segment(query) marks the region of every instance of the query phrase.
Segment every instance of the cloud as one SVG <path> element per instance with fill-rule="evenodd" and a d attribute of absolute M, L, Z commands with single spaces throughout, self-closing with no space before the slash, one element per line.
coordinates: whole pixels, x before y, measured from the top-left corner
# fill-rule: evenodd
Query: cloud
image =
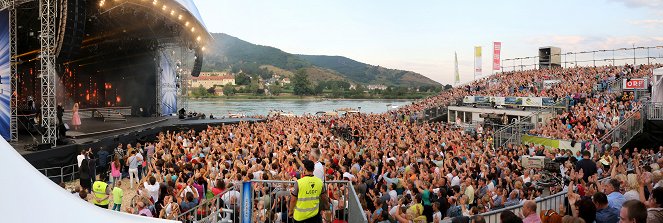
<path fill-rule="evenodd" d="M 647 28 L 651 28 L 655 29 L 663 27 L 663 19 L 648 19 L 646 20 L 640 20 L 632 21 L 631 24 L 636 25 L 642 26 Z"/>
<path fill-rule="evenodd" d="M 609 1 L 622 3 L 628 7 L 636 8 L 643 7 L 654 8 L 659 7 L 663 7 L 663 0 L 609 0 Z"/>
<path fill-rule="evenodd" d="M 538 46 L 544 46 L 548 45 L 560 47 L 565 52 L 584 51 L 591 50 L 614 49 L 626 47 L 630 47 L 634 45 L 639 46 L 652 46 L 661 45 L 661 41 L 663 40 L 663 36 L 653 36 L 649 37 L 637 36 L 579 36 L 573 35 L 569 36 L 555 35 L 550 36 L 542 36 L 532 37 L 526 40 L 530 44 Z"/>

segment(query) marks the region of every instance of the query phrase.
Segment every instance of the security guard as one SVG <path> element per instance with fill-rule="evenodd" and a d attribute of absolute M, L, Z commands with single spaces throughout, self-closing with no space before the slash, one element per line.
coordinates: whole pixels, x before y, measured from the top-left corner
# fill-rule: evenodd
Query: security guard
<path fill-rule="evenodd" d="M 92 188 L 95 197 L 93 199 L 93 203 L 97 206 L 106 209 L 108 209 L 108 207 L 110 199 L 110 188 L 106 182 L 106 180 L 104 174 L 103 174 L 101 175 L 100 176 L 100 180 L 94 182 Z"/>
<path fill-rule="evenodd" d="M 293 199 L 290 200 L 290 204 L 289 213 L 293 218 L 295 222 L 317 223 L 321 223 L 322 219 L 320 213 L 321 207 L 323 210 L 328 209 L 329 201 L 322 180 L 314 176 L 313 172 L 315 168 L 315 164 L 310 160 L 305 160 L 301 162 L 305 168 L 304 177 L 298 180 L 292 193 Z"/>

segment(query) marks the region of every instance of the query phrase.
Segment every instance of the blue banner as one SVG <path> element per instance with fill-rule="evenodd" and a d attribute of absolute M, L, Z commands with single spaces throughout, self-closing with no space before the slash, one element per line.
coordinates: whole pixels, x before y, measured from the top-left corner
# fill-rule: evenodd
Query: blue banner
<path fill-rule="evenodd" d="M 10 74 L 10 53 L 9 12 L 3 9 L 0 13 L 0 135 L 6 140 L 10 140 L 10 101 L 11 95 Z"/>
<path fill-rule="evenodd" d="M 514 97 L 505 97 L 505 99 L 504 103 L 508 105 L 522 105 L 522 98 Z"/>
<path fill-rule="evenodd" d="M 545 106 L 552 106 L 556 105 L 556 101 L 552 98 L 542 98 L 542 105 Z"/>
<path fill-rule="evenodd" d="M 252 213 L 252 189 L 251 182 L 243 182 L 242 189 L 241 213 L 242 214 L 241 219 L 242 223 L 251 223 Z"/>

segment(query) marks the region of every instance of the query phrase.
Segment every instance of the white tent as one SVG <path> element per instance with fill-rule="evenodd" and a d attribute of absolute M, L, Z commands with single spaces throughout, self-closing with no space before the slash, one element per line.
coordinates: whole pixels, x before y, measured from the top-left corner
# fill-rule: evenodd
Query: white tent
<path fill-rule="evenodd" d="M 652 102 L 654 102 L 663 103 L 663 68 L 658 68 L 653 70 L 652 91 Z"/>
<path fill-rule="evenodd" d="M 176 222 L 166 220 L 135 215 L 108 210 L 104 210 L 80 199 L 77 195 L 73 195 L 63 189 L 40 173 L 4 140 L 0 139 L 0 175 L 3 179 L 0 183 L 0 222 L 47 222 L 51 223 L 90 222 L 150 222 L 169 223 Z"/>

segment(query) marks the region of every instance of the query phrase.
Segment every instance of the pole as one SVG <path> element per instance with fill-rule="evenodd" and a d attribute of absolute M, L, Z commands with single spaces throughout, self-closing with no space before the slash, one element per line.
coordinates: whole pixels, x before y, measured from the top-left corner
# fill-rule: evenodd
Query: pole
<path fill-rule="evenodd" d="M 592 58 L 593 63 L 593 66 L 596 67 L 595 58 L 595 52 L 597 51 L 592 51 L 593 55 L 593 60 Z"/>
<path fill-rule="evenodd" d="M 635 66 L 635 42 L 633 45 L 633 66 Z"/>
<path fill-rule="evenodd" d="M 647 47 L 647 61 L 649 65 L 651 65 L 650 60 L 650 48 L 652 47 Z"/>

